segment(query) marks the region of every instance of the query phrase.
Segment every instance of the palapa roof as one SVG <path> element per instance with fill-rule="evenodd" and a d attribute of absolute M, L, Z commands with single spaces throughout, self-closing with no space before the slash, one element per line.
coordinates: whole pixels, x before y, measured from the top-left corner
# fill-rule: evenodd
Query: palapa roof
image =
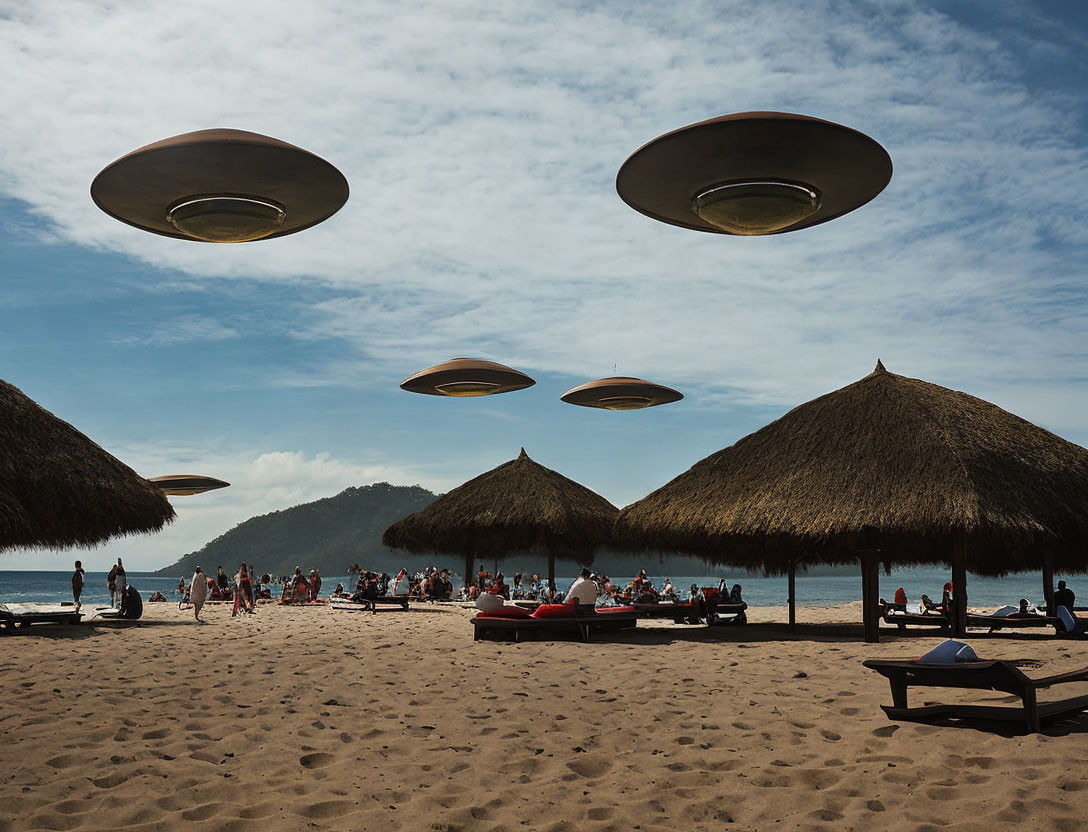
<path fill-rule="evenodd" d="M 703 460 L 661 488 L 621 511 L 616 531 L 618 545 L 631 549 L 659 548 L 697 553 L 712 561 L 782 571 L 790 562 L 854 563 L 856 548 L 880 548 L 884 563 L 948 563 L 954 534 L 966 536 L 968 568 L 979 575 L 1040 569 L 1044 551 L 1053 554 L 1056 567 L 1071 572 L 1088 567 L 1088 451 L 977 397 L 889 372 L 878 362 L 875 371 L 857 382 L 796 407 L 776 421 Z"/>
<path fill-rule="evenodd" d="M 174 518 L 174 511 L 162 492 L 70 425 L 35 403 L 14 386 L 0 379 L 0 548 L 92 546 L 114 536 L 155 531 Z"/>
<path fill-rule="evenodd" d="M 595 547 L 609 542 L 618 509 L 597 493 L 531 460 L 523 448 L 519 456 L 471 480 L 443 495 L 425 508 L 390 526 L 383 535 L 383 544 L 389 547 L 419 553 L 459 554 L 464 556 L 495 557 L 522 551 L 544 551 L 571 558 L 588 558 Z"/>

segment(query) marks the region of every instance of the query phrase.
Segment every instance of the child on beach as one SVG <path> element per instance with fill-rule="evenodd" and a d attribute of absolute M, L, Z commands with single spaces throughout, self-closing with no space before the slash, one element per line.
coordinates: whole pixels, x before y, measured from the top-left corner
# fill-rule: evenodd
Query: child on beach
<path fill-rule="evenodd" d="M 84 582 L 84 578 L 85 572 L 81 565 L 81 561 L 76 560 L 74 564 L 75 570 L 71 578 L 73 595 L 77 611 L 81 608 L 80 598 Z"/>

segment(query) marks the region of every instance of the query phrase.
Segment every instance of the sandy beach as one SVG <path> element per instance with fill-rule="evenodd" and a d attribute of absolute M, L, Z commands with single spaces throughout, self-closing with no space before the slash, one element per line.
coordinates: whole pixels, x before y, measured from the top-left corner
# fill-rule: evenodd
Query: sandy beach
<path fill-rule="evenodd" d="M 406 613 L 352 614 L 317 608 L 262 607 L 258 615 L 231 620 L 229 607 L 207 609 L 205 627 L 172 604 L 149 604 L 138 626 L 48 627 L 0 640 L 1 731 L 0 831 L 136 829 L 277 830 L 668 830 L 683 829 L 986 830 L 1039 825 L 1062 832 L 1084 829 L 1088 815 L 1088 716 L 1054 723 L 1036 736 L 980 725 L 941 727 L 889 722 L 878 705 L 890 701 L 886 680 L 860 666 L 865 657 L 915 657 L 940 641 L 939 637 L 899 637 L 889 630 L 882 645 L 861 644 L 858 605 L 799 611 L 804 625 L 792 635 L 782 626 L 711 629 L 642 622 L 637 630 L 601 642 L 473 643 L 467 609 L 419 606 Z M 968 638 L 983 658 L 1041 659 L 1040 675 L 1084 665 L 1081 645 L 1025 635 Z M 760 607 L 749 612 L 752 623 L 781 622 L 785 610 Z M 911 702 L 958 699 L 954 691 L 920 691 Z M 973 693 L 972 702 L 1007 702 L 1003 694 Z M 1073 684 L 1059 695 L 1087 692 Z"/>

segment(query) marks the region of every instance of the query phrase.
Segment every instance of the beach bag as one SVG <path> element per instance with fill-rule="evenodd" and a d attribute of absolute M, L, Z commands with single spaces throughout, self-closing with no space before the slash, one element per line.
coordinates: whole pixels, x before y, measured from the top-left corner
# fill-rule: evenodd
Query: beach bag
<path fill-rule="evenodd" d="M 963 642 L 949 639 L 917 659 L 917 663 L 938 665 L 945 664 L 953 664 L 959 662 L 977 661 L 978 657 L 970 646 Z"/>
<path fill-rule="evenodd" d="M 1068 608 L 1063 605 L 1057 606 L 1056 614 L 1063 627 L 1065 632 L 1070 633 L 1075 632 L 1076 628 L 1076 618 Z"/>

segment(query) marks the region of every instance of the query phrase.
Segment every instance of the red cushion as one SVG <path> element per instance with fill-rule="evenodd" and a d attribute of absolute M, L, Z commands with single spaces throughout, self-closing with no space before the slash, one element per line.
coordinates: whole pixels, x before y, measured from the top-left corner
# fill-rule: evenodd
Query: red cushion
<path fill-rule="evenodd" d="M 720 594 L 719 589 L 715 587 L 703 587 L 701 590 L 704 598 L 709 601 L 718 598 Z"/>
<path fill-rule="evenodd" d="M 572 616 L 577 615 L 575 604 L 571 604 L 543 604 L 537 607 L 536 611 L 532 615 L 533 618 L 542 618 Z"/>
<path fill-rule="evenodd" d="M 634 610 L 634 606 L 618 606 L 616 607 L 603 607 L 597 608 L 596 612 L 602 614 L 623 613 L 629 613 Z"/>
<path fill-rule="evenodd" d="M 514 605 L 505 605 L 501 610 L 489 613 L 485 612 L 479 612 L 478 617 L 488 618 L 515 619 L 529 618 L 533 616 L 528 610 Z"/>

